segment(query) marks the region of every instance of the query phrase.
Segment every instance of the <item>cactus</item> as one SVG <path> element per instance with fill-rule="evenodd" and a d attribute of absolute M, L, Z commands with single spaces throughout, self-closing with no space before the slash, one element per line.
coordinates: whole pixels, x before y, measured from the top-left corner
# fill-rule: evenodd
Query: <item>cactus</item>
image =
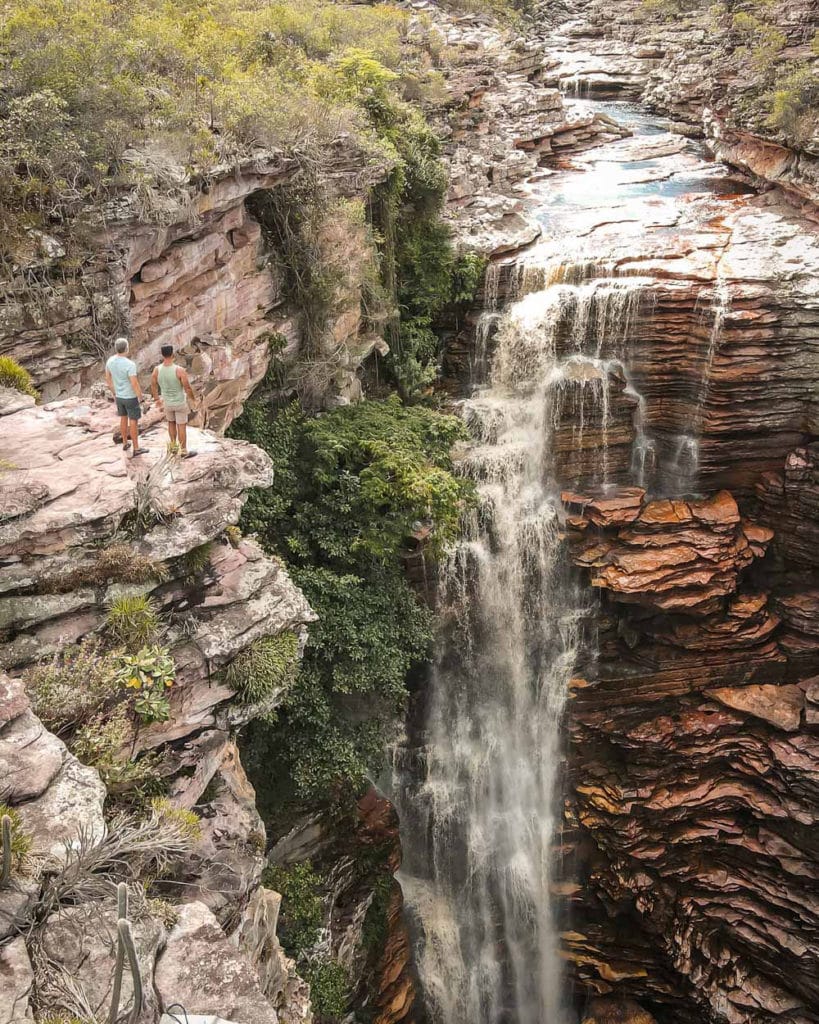
<path fill-rule="evenodd" d="M 124 947 L 127 954 L 132 977 L 133 989 L 133 1005 L 128 1024 L 135 1024 L 141 1013 L 143 1005 L 143 989 L 139 963 L 130 922 L 125 919 L 120 919 L 117 923 L 119 942 Z"/>
<path fill-rule="evenodd" d="M 128 916 L 128 886 L 122 881 L 117 887 L 117 949 L 112 991 L 112 1000 L 107 1024 L 116 1024 L 120 1004 L 123 971 L 126 955 L 132 976 L 133 1004 L 129 1020 L 131 1024 L 135 1024 L 142 1010 L 143 1004 L 143 987 L 139 963 L 132 931 Z"/>
<path fill-rule="evenodd" d="M 118 934 L 116 957 L 113 981 L 111 1008 L 109 1013 L 108 1024 L 115 1024 L 119 1008 L 121 993 L 121 986 L 124 963 L 125 951 Z M 128 913 L 128 889 L 126 883 L 122 882 L 117 885 L 117 920 L 127 919 Z"/>
<path fill-rule="evenodd" d="M 12 853 L 12 824 L 11 817 L 7 814 L 2 815 L 2 867 L 0 870 L 0 885 L 5 885 L 8 881 L 11 873 Z"/>
<path fill-rule="evenodd" d="M 124 881 L 117 884 L 117 919 L 128 919 L 128 886 Z"/>

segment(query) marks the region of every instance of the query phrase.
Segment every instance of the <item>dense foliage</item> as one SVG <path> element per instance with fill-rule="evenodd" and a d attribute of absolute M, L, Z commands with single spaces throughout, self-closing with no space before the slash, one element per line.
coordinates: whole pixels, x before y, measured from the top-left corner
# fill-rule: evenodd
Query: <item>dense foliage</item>
<path fill-rule="evenodd" d="M 358 784 L 366 773 L 379 765 L 387 732 L 393 727 L 406 699 L 406 673 L 426 656 L 431 630 L 430 613 L 417 602 L 403 575 L 399 557 L 403 543 L 419 522 L 432 519 L 434 544 L 446 543 L 456 532 L 460 505 L 471 498 L 470 486 L 451 473 L 450 448 L 463 432 L 462 422 L 422 407 L 404 407 L 394 398 L 381 402 L 362 402 L 309 420 L 294 403 L 274 415 L 264 400 L 254 400 L 230 431 L 263 447 L 272 456 L 277 472 L 273 488 L 251 493 L 242 519 L 244 530 L 257 531 L 267 549 L 280 555 L 320 618 L 312 627 L 302 666 L 275 726 L 256 725 L 251 729 L 250 763 L 262 802 L 272 783 L 279 784 L 275 800 L 291 794 L 305 799 L 325 796 L 339 783 Z"/>
<path fill-rule="evenodd" d="M 263 885 L 276 891 L 281 895 L 282 900 L 277 929 L 277 936 L 288 956 L 298 959 L 315 945 L 319 938 L 324 912 L 323 907 L 321 879 L 308 860 L 290 865 L 271 864 L 265 868 L 262 878 Z"/>

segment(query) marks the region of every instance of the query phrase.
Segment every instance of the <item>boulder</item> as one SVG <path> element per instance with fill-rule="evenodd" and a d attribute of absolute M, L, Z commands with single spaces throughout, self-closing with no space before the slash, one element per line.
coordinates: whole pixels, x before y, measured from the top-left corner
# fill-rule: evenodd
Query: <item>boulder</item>
<path fill-rule="evenodd" d="M 30 1003 L 34 980 L 31 964 L 23 937 L 18 937 L 0 948 L 0 1024 L 16 1024 L 23 1021 L 33 1020 L 33 1013 Z"/>
<path fill-rule="evenodd" d="M 36 798 L 42 795 L 62 767 L 65 751 L 65 745 L 44 727 L 38 718 L 30 711 L 25 711 L 0 729 L 0 784 L 6 792 L 5 798 L 12 803 L 18 803 Z"/>
<path fill-rule="evenodd" d="M 169 934 L 167 944 L 157 961 L 154 982 L 163 1007 L 180 1002 L 189 1013 L 213 1015 L 241 1024 L 278 1024 L 278 1016 L 272 1004 L 263 993 L 259 977 L 246 954 L 230 943 L 212 912 L 200 901 L 180 906 L 178 921 Z"/>
<path fill-rule="evenodd" d="M 62 766 L 48 787 L 42 795 L 18 806 L 24 828 L 32 838 L 31 855 L 53 865 L 64 864 L 69 850 L 77 848 L 80 842 L 86 843 L 98 841 L 104 837 L 106 829 L 103 812 L 106 791 L 96 769 L 82 765 L 73 755 L 66 753 Z"/>
<path fill-rule="evenodd" d="M 42 935 L 43 948 L 53 968 L 39 984 L 40 1004 L 60 1006 L 62 997 L 82 998 L 80 1004 L 91 1008 L 98 1019 L 105 1019 L 110 1009 L 117 947 L 116 904 L 112 901 L 100 902 L 78 906 L 64 906 L 46 921 Z M 160 922 L 145 914 L 130 921 L 143 982 L 144 1002 L 144 1020 L 150 1020 L 155 1016 L 157 1005 L 151 980 L 158 951 L 164 942 L 166 931 Z M 127 961 L 122 978 L 120 1013 L 126 1013 L 133 1005 L 133 982 Z"/>

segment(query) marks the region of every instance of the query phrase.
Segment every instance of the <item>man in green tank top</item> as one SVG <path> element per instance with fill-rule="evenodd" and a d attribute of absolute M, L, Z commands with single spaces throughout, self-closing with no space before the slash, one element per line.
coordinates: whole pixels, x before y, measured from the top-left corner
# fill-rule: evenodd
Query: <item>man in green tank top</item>
<path fill-rule="evenodd" d="M 187 427 L 188 415 L 196 400 L 187 374 L 183 368 L 175 364 L 173 358 L 174 350 L 172 345 L 163 345 L 160 350 L 163 358 L 162 363 L 153 370 L 151 381 L 151 389 L 153 397 L 164 411 L 171 443 L 179 442 L 182 458 L 192 458 L 197 453 L 187 449 Z M 186 394 L 191 406 L 186 400 Z"/>

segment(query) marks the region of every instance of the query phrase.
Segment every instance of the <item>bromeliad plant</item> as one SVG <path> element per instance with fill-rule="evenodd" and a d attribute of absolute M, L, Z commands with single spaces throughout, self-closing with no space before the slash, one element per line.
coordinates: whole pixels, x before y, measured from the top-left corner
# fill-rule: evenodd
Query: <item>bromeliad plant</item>
<path fill-rule="evenodd" d="M 174 684 L 175 665 L 167 649 L 159 646 L 142 647 L 135 655 L 123 655 L 118 672 L 118 679 L 125 687 L 139 691 L 132 707 L 143 723 L 167 721 L 170 717 L 170 706 L 166 691 Z"/>

